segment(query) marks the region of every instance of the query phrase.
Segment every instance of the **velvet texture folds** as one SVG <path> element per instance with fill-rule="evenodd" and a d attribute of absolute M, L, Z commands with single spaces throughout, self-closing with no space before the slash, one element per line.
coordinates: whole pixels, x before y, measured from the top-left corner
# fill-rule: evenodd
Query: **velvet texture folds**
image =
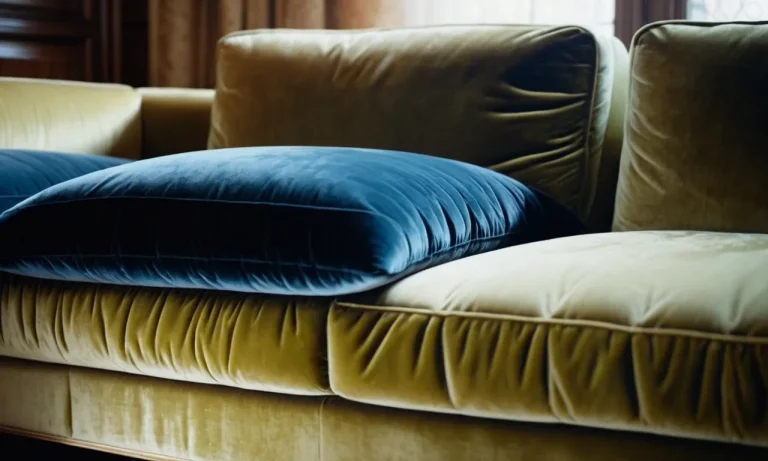
<path fill-rule="evenodd" d="M 691 459 L 698 461 L 764 461 L 766 451 L 753 447 L 550 424 L 521 423 L 390 409 L 346 401 L 333 397 L 297 397 L 158 379 L 90 369 L 0 358 L 0 431 L 12 428 L 21 433 L 146 459 L 216 461 L 381 461 L 404 460 L 435 461 L 675 461 Z"/>
<path fill-rule="evenodd" d="M 768 411 L 764 403 L 768 390 L 768 287 L 763 278 L 768 269 L 768 236 L 666 231 L 592 234 L 516 246 L 458 260 L 418 272 L 382 289 L 336 299 L 278 296 L 210 290 L 136 287 L 49 280 L 0 274 L 0 355 L 38 362 L 49 362 L 170 379 L 175 387 L 192 382 L 288 395 L 334 395 L 366 404 L 477 417 L 474 424 L 481 425 L 489 419 L 555 423 L 768 446 Z"/>
<path fill-rule="evenodd" d="M 409 153 L 360 149 L 297 147 L 273 147 L 210 151 L 151 159 L 83 177 L 50 189 L 0 217 L 0 267 L 7 271 L 35 277 L 148 286 L 202 288 L 279 294 L 338 295 L 374 288 L 421 269 L 444 262 L 506 246 L 582 232 L 579 220 L 558 203 L 506 176 L 465 163 Z M 25 235 L 42 230 L 50 223 L 67 222 L 67 226 L 43 239 L 23 239 Z M 100 217 L 100 225 L 93 225 L 93 216 Z"/>
<path fill-rule="evenodd" d="M 27 150 L 0 150 L 0 213 L 10 208 L 27 198 L 53 185 L 96 171 L 126 163 L 126 160 L 116 158 Z"/>
<path fill-rule="evenodd" d="M 233 33 L 218 42 L 217 89 L 212 109 L 208 148 L 284 145 L 345 146 L 416 152 L 486 166 L 533 186 L 565 205 L 595 230 L 608 231 L 616 178 L 626 75 L 626 51 L 621 43 L 574 26 L 551 27 L 510 25 L 486 26 L 445 26 L 384 30 L 262 30 Z"/>
<path fill-rule="evenodd" d="M 768 23 L 671 23 L 651 24 L 634 37 L 630 83 L 630 109 L 627 115 L 627 128 L 616 200 L 614 230 L 641 230 L 680 229 L 734 232 L 768 232 L 768 190 L 764 173 L 768 170 L 768 104 L 764 95 L 768 74 Z"/>

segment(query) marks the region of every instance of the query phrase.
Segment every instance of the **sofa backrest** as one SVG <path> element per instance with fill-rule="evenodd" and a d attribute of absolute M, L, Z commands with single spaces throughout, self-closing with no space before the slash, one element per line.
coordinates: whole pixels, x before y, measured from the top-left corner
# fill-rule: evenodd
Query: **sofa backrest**
<path fill-rule="evenodd" d="M 667 22 L 650 25 L 637 33 L 632 44 L 630 95 L 614 223 L 614 230 L 681 229 L 713 231 L 768 232 L 768 97 L 768 23 L 734 23 L 728 24 Z"/>
<path fill-rule="evenodd" d="M 141 120 L 140 116 L 141 98 L 131 87 L 122 85 L 100 84 L 52 80 L 13 78 L 0 78 L 0 148 L 50 150 L 101 155 L 109 155 L 135 159 L 141 157 Z"/>
<path fill-rule="evenodd" d="M 263 30 L 234 33 L 219 41 L 216 86 L 208 148 L 272 145 L 310 145 L 382 148 L 417 152 L 465 161 L 489 167 L 541 189 L 580 215 L 597 230 L 609 229 L 624 116 L 623 98 L 613 98 L 612 93 L 625 94 L 626 49 L 610 37 L 597 37 L 581 27 L 503 26 L 440 26 L 408 29 L 352 31 Z"/>

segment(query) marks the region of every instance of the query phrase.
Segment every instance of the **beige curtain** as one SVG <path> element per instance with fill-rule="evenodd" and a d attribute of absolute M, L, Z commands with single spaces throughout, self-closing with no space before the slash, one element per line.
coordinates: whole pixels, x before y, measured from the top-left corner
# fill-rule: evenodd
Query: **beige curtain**
<path fill-rule="evenodd" d="M 685 19 L 687 11 L 687 0 L 616 0 L 616 35 L 629 47 L 632 38 L 637 31 L 645 25 L 653 22 L 677 19 Z"/>
<path fill-rule="evenodd" d="M 277 27 L 302 29 L 319 28 L 343 29 L 377 27 L 393 27 L 407 23 L 405 6 L 410 0 L 149 0 L 149 35 L 150 85 L 155 86 L 190 87 L 212 88 L 215 84 L 214 63 L 216 42 L 222 36 L 234 31 L 249 29 Z"/>
<path fill-rule="evenodd" d="M 243 29 L 271 27 L 273 1 L 269 0 L 149 0 L 149 61 L 150 86 L 200 87 L 213 87 L 215 79 L 213 62 L 216 42 L 224 34 Z"/>

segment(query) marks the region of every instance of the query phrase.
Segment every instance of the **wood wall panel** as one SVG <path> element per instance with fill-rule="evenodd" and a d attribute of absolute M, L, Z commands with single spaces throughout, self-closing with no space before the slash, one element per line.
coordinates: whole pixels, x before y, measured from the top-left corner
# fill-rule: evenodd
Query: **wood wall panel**
<path fill-rule="evenodd" d="M 85 64 L 85 49 L 81 44 L 23 43 L 0 40 L 0 75 L 11 77 L 28 77 L 73 80 L 88 80 L 88 73 Z"/>
<path fill-rule="evenodd" d="M 149 70 L 148 4 L 147 0 L 123 0 L 119 21 L 122 31 L 119 35 L 120 71 L 120 77 L 114 81 L 137 87 L 148 86 L 149 77 Z"/>
<path fill-rule="evenodd" d="M 106 80 L 104 57 L 101 51 L 103 41 L 100 26 L 96 20 L 102 14 L 100 2 L 87 0 L 56 2 L 48 0 L 0 0 L 0 71 L 3 75 L 88 80 Z"/>
<path fill-rule="evenodd" d="M 0 76 L 50 78 L 104 82 L 128 82 L 132 84 L 146 84 L 146 21 L 146 0 L 0 0 Z"/>
<path fill-rule="evenodd" d="M 10 6 L 31 6 L 37 8 L 63 11 L 68 10 L 73 11 L 77 11 L 81 10 L 83 1 L 81 0 L 5 0 L 0 3 Z"/>

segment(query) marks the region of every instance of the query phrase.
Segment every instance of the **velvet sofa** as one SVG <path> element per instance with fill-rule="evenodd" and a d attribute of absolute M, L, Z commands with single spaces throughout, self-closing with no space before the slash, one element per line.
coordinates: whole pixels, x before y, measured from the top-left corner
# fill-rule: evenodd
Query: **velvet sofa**
<path fill-rule="evenodd" d="M 154 288 L 46 280 L 0 273 L 0 427 L 4 431 L 150 459 L 263 460 L 590 460 L 765 459 L 768 440 L 768 198 L 765 187 L 768 106 L 761 92 L 768 75 L 768 25 L 665 23 L 645 27 L 634 39 L 631 62 L 623 45 L 577 27 L 459 26 L 381 31 L 253 31 L 226 36 L 218 46 L 217 90 L 133 89 L 121 86 L 10 79 L 0 81 L 0 147 L 58 150 L 138 159 L 209 148 L 272 145 L 322 145 L 402 149 L 480 164 L 539 187 L 578 215 L 589 226 L 590 234 L 516 246 L 442 264 L 375 291 L 337 298 L 276 296 L 208 290 Z"/>

